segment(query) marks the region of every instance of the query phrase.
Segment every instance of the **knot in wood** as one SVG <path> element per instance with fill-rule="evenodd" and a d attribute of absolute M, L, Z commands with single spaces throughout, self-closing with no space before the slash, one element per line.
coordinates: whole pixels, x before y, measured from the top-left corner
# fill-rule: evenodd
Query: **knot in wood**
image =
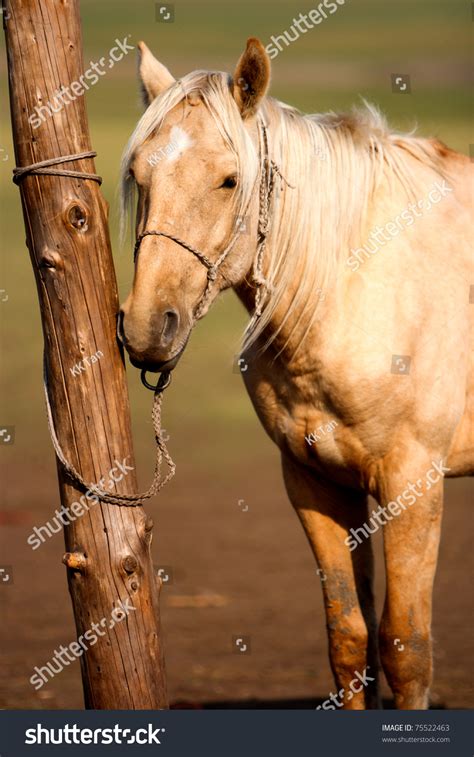
<path fill-rule="evenodd" d="M 138 563 L 136 559 L 133 555 L 129 555 L 122 559 L 122 567 L 126 573 L 131 574 L 135 572 L 138 567 Z"/>
<path fill-rule="evenodd" d="M 46 249 L 40 254 L 39 261 L 39 267 L 43 269 L 46 268 L 55 270 L 64 268 L 63 260 L 60 254 L 55 251 L 50 249 Z"/>
<path fill-rule="evenodd" d="M 67 223 L 78 231 L 83 232 L 88 229 L 88 217 L 86 209 L 82 205 L 76 202 L 68 207 L 66 214 Z"/>
<path fill-rule="evenodd" d="M 81 572 L 85 570 L 87 562 L 85 554 L 78 552 L 66 552 L 63 557 L 62 562 L 69 568 Z"/>
<path fill-rule="evenodd" d="M 146 520 L 144 527 L 145 531 L 145 532 L 149 532 L 153 529 L 154 523 L 152 518 L 150 517 L 149 516 Z"/>

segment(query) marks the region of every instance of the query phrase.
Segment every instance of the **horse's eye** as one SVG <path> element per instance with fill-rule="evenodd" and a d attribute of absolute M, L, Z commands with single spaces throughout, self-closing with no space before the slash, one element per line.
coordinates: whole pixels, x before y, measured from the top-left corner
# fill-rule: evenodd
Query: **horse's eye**
<path fill-rule="evenodd" d="M 231 175 L 225 179 L 222 185 L 221 184 L 222 188 L 226 188 L 231 189 L 236 187 L 237 183 L 237 178 L 235 175 Z"/>

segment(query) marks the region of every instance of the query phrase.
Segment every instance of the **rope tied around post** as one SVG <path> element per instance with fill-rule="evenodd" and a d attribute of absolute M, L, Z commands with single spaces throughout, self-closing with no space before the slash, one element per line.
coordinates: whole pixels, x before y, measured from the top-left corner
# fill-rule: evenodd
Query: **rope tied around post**
<path fill-rule="evenodd" d="M 162 393 L 170 382 L 170 373 L 162 373 L 155 387 L 148 385 L 154 392 L 152 415 L 156 446 L 155 468 L 152 483 L 146 492 L 130 495 L 113 494 L 100 488 L 95 484 L 86 482 L 82 476 L 72 464 L 66 458 L 56 434 L 49 395 L 46 359 L 44 356 L 43 369 L 43 381 L 48 427 L 55 452 L 69 478 L 81 488 L 96 495 L 101 501 L 118 506 L 136 506 L 149 499 L 159 492 L 174 475 L 176 467 L 169 453 L 161 433 L 161 417 Z M 55 169 L 50 167 L 73 161 L 96 157 L 97 153 L 94 150 L 70 155 L 53 158 L 22 167 L 14 167 L 13 172 L 13 181 L 17 186 L 29 175 L 50 175 L 96 181 L 100 186 L 103 178 L 96 174 L 66 169 Z M 164 457 L 169 469 L 167 474 L 162 480 L 161 475 L 161 466 Z"/>
<path fill-rule="evenodd" d="M 15 167 L 13 170 L 13 181 L 17 186 L 27 175 L 51 175 L 96 181 L 100 186 L 102 183 L 102 177 L 96 174 L 66 169 L 55 169 L 50 167 L 53 166 L 84 159 L 97 157 L 96 151 L 87 151 L 79 153 L 49 159 L 25 166 L 21 167 Z"/>

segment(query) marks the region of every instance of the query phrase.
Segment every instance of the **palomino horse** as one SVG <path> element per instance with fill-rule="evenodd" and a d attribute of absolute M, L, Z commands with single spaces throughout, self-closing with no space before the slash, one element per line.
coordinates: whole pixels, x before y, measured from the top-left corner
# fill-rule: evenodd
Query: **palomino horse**
<path fill-rule="evenodd" d="M 197 71 L 178 80 L 140 44 L 140 74 L 147 108 L 130 140 L 123 159 L 124 216 L 138 187 L 136 266 L 133 288 L 120 313 L 119 334 L 135 366 L 162 373 L 175 368 L 194 326 L 221 291 L 232 286 L 251 316 L 243 344 L 246 386 L 263 427 L 280 448 L 286 488 L 325 578 L 323 585 L 331 664 L 339 692 L 337 706 L 355 709 L 378 706 L 377 673 L 379 657 L 399 708 L 426 708 L 432 674 L 431 634 L 432 592 L 440 534 L 444 477 L 473 474 L 473 372 L 469 354 L 470 283 L 469 238 L 472 227 L 468 202 L 469 160 L 438 142 L 392 133 L 377 110 L 367 106 L 350 114 L 307 115 L 268 97 L 270 61 L 260 41 L 250 38 L 233 77 L 223 73 Z M 383 529 L 387 592 L 378 634 L 373 592 L 373 559 L 369 534 Z M 348 686 L 358 672 L 363 683 L 354 694 Z M 369 512 L 368 495 L 378 501 L 378 509 Z"/>

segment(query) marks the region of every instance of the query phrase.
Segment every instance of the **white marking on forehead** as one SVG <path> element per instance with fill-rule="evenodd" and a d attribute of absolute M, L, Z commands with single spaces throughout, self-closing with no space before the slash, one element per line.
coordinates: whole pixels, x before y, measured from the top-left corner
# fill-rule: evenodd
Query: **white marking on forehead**
<path fill-rule="evenodd" d="M 192 144 L 192 140 L 188 133 L 179 126 L 173 126 L 171 130 L 171 135 L 170 147 L 173 149 L 169 149 L 166 160 L 169 162 L 173 162 L 188 149 Z"/>

